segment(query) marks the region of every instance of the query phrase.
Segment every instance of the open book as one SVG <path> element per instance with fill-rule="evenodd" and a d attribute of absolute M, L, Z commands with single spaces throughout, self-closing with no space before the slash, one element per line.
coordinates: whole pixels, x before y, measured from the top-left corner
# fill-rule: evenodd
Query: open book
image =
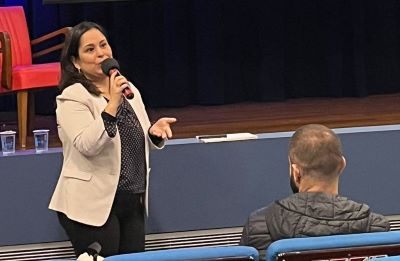
<path fill-rule="evenodd" d="M 247 140 L 252 139 L 256 139 L 258 138 L 257 135 L 249 133 L 232 133 L 231 134 L 227 134 L 207 135 L 202 135 L 196 136 L 196 140 L 197 139 L 202 142 L 206 143 L 217 142 L 230 141 Z"/>

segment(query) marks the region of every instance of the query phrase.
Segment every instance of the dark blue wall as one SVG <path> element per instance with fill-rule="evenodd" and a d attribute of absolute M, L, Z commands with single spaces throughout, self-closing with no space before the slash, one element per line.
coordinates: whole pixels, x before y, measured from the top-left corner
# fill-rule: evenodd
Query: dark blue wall
<path fill-rule="evenodd" d="M 171 140 L 163 150 L 151 151 L 150 204 L 147 233 L 155 233 L 242 226 L 250 212 L 290 193 L 287 157 L 287 150 L 290 133 L 259 134 L 259 139 L 253 140 L 205 144 L 199 143 L 194 139 L 180 140 Z M 47 209 L 49 201 L 59 175 L 62 162 L 62 155 L 60 149 L 53 149 L 48 153 L 36 156 L 33 151 L 23 151 L 11 156 L 0 156 L 0 222 L 1 226 L 0 245 L 7 245 L 59 241 L 67 239 L 58 222 L 55 213 Z M 382 127 L 339 129 L 347 161 L 347 167 L 341 178 L 340 193 L 355 200 L 365 202 L 371 206 L 374 211 L 387 215 L 400 214 L 400 207 L 398 202 L 400 178 L 398 171 L 400 167 L 400 125 Z"/>

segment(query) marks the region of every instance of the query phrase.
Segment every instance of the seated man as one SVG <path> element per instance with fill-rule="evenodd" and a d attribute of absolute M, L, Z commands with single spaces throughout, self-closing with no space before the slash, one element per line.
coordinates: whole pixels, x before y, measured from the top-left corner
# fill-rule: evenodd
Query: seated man
<path fill-rule="evenodd" d="M 290 140 L 289 151 L 290 184 L 294 194 L 251 213 L 243 230 L 241 241 L 241 245 L 253 246 L 259 250 L 261 258 L 265 258 L 265 249 L 274 241 L 285 238 L 301 237 L 384 231 L 389 231 L 389 224 L 382 215 L 372 213 L 366 204 L 358 203 L 338 195 L 339 178 L 346 165 L 345 157 L 343 157 L 340 139 L 331 129 L 321 125 L 312 124 L 303 126 L 296 131 Z"/>

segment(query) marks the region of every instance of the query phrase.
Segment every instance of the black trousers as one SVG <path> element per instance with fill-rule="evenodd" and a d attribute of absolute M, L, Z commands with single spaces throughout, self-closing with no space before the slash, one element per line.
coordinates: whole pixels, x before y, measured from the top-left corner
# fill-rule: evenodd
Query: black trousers
<path fill-rule="evenodd" d="M 100 255 L 104 257 L 113 255 L 137 252 L 143 252 L 145 245 L 145 232 L 144 209 L 144 193 L 138 194 L 123 192 L 117 192 L 109 217 L 105 224 L 101 227 L 91 226 L 74 221 L 68 218 L 65 214 L 58 212 L 59 221 L 66 232 L 73 246 L 76 255 L 78 256 L 83 253 L 87 252 L 88 246 L 94 242 L 98 242 L 102 247 Z"/>

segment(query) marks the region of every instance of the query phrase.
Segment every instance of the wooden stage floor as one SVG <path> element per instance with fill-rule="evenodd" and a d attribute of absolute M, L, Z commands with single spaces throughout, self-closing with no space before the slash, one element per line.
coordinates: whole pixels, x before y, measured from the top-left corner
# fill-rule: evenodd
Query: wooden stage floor
<path fill-rule="evenodd" d="M 400 94 L 377 95 L 360 98 L 308 98 L 296 99 L 279 102 L 257 103 L 253 102 L 214 106 L 191 106 L 180 108 L 164 108 L 148 109 L 149 118 L 153 121 L 162 116 L 175 117 L 179 120 L 173 127 L 174 138 L 189 138 L 198 135 L 244 132 L 259 133 L 286 131 L 292 131 L 302 125 L 312 123 L 320 123 L 332 128 L 396 124 L 400 124 Z M 50 147 L 57 147 L 62 146 L 57 138 L 55 116 L 46 116 L 36 115 L 34 128 L 50 128 Z M 17 129 L 15 121 L 3 123 L 0 119 L 0 124 L 6 124 L 7 129 Z M 31 135 L 28 139 L 28 148 L 33 148 L 33 141 Z"/>

